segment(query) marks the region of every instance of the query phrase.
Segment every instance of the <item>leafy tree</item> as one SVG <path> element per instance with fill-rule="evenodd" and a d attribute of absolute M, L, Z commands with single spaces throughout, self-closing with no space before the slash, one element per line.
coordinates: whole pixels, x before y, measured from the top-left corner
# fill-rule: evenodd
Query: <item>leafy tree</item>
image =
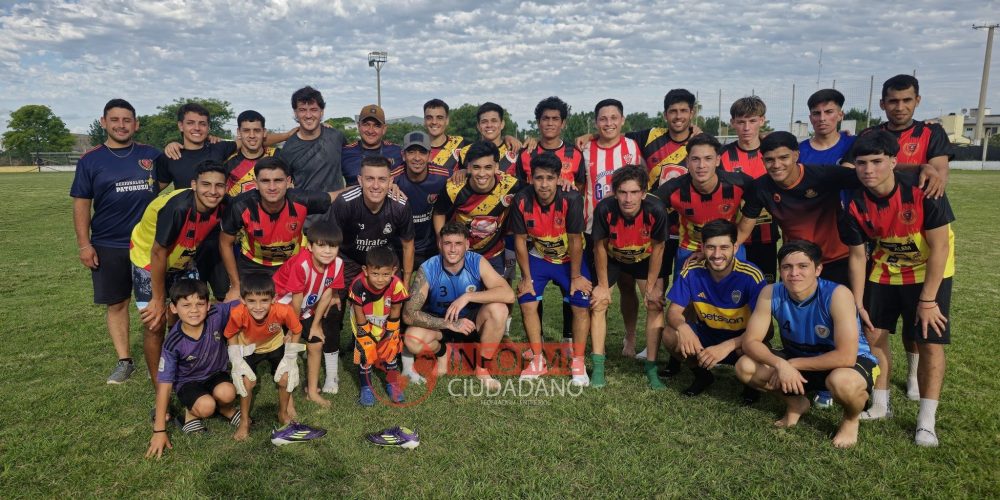
<path fill-rule="evenodd" d="M 341 117 L 337 118 L 329 118 L 323 122 L 342 132 L 345 137 L 346 142 L 350 143 L 359 140 L 359 133 L 355 125 L 355 120 L 350 117 Z"/>
<path fill-rule="evenodd" d="M 696 116 L 693 122 L 696 125 L 705 133 L 715 136 L 719 135 L 719 127 L 720 123 L 718 117 L 710 117 L 706 118 L 701 116 Z"/>
<path fill-rule="evenodd" d="M 30 159 L 37 152 L 59 152 L 70 151 L 75 141 L 63 121 L 53 113 L 49 107 L 42 105 L 25 105 L 10 113 L 10 119 L 7 125 L 8 130 L 3 134 L 3 142 L 5 147 L 12 155 L 24 160 Z"/>
<path fill-rule="evenodd" d="M 479 137 L 479 133 L 476 127 L 477 124 L 476 115 L 479 105 L 475 105 L 466 103 L 457 108 L 452 108 L 449 114 L 449 128 L 448 133 L 452 135 L 459 135 L 471 141 L 476 141 Z M 516 136 L 518 131 L 516 121 L 515 123 L 509 113 L 505 110 L 504 116 L 505 124 L 503 135 Z"/>
<path fill-rule="evenodd" d="M 97 146 L 104 143 L 106 141 L 107 137 L 106 131 L 101 127 L 99 119 L 95 119 L 90 125 L 88 129 L 89 142 L 91 146 Z"/>
<path fill-rule="evenodd" d="M 563 138 L 571 141 L 582 135 L 596 132 L 595 117 L 593 110 L 587 112 L 580 112 L 570 113 L 567 118 L 565 127 L 563 131 Z"/>
<path fill-rule="evenodd" d="M 650 116 L 645 112 L 634 112 L 626 115 L 625 122 L 623 129 L 623 132 L 637 131 L 649 129 L 656 127 L 666 127 L 667 125 L 661 115 Z"/>
<path fill-rule="evenodd" d="M 388 123 L 384 139 L 388 141 L 392 142 L 401 146 L 405 135 L 410 132 L 419 130 L 423 130 L 423 126 L 407 122 Z"/>
<path fill-rule="evenodd" d="M 845 113 L 845 120 L 855 120 L 859 131 L 866 127 L 866 120 L 865 111 L 853 107 Z M 872 126 L 879 125 L 883 120 L 877 113 L 873 113 L 868 122 L 868 126 Z"/>
<path fill-rule="evenodd" d="M 158 147 L 162 147 L 171 142 L 182 140 L 177 124 L 178 120 L 176 114 L 179 108 L 187 102 L 196 102 L 205 107 L 210 113 L 209 126 L 209 134 L 226 139 L 231 139 L 232 135 L 230 131 L 223 128 L 224 124 L 234 119 L 235 115 L 228 101 L 211 98 L 194 98 L 178 98 L 172 103 L 156 108 L 160 111 L 154 115 L 139 116 L 140 128 L 136 135 L 137 141 Z"/>

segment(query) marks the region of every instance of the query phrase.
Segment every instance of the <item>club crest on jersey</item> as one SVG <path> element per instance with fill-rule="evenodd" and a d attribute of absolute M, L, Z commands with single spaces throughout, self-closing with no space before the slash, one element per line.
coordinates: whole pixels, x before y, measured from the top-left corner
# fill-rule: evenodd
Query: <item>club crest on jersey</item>
<path fill-rule="evenodd" d="M 475 292 L 476 290 L 476 286 L 474 285 L 468 285 L 466 288 L 466 292 L 469 293 Z"/>
<path fill-rule="evenodd" d="M 634 163 L 634 155 L 630 153 L 626 153 L 628 154 L 623 155 L 623 160 L 624 164 L 629 165 Z"/>
<path fill-rule="evenodd" d="M 916 152 L 919 145 L 915 142 L 911 142 L 904 145 L 904 149 L 907 153 L 911 155 L 915 153 Z"/>
<path fill-rule="evenodd" d="M 329 287 L 333 285 L 334 279 L 333 277 L 328 277 L 324 279 L 323 286 L 325 287 Z"/>
<path fill-rule="evenodd" d="M 821 338 L 828 338 L 830 334 L 830 330 L 824 325 L 815 325 L 815 331 L 816 335 Z"/>
<path fill-rule="evenodd" d="M 503 196 L 502 201 L 503 206 L 508 207 L 511 205 L 513 198 L 513 194 L 507 194 Z"/>
<path fill-rule="evenodd" d="M 564 172 L 568 172 L 570 171 L 572 167 L 572 163 L 568 161 L 563 161 L 561 171 Z"/>
<path fill-rule="evenodd" d="M 645 227 L 641 229 L 640 232 L 641 237 L 646 238 L 647 238 L 651 235 L 649 229 L 645 228 Z"/>
<path fill-rule="evenodd" d="M 775 193 L 774 192 L 773 197 L 774 202 L 779 203 L 781 202 L 781 197 L 779 193 Z"/>
<path fill-rule="evenodd" d="M 391 223 L 386 223 L 386 224 L 383 229 L 383 234 L 387 235 L 392 233 L 393 228 Z"/>
<path fill-rule="evenodd" d="M 561 227 L 563 225 L 564 221 L 561 217 L 555 217 L 553 221 L 555 226 Z"/>
<path fill-rule="evenodd" d="M 731 299 L 733 303 L 739 303 L 742 297 L 742 292 L 739 290 L 732 290 L 731 293 Z"/>
<path fill-rule="evenodd" d="M 814 198 L 819 195 L 816 191 L 810 188 L 805 191 L 804 196 L 807 198 Z"/>
<path fill-rule="evenodd" d="M 221 339 L 220 332 L 216 330 L 217 331 L 213 331 L 212 336 L 214 340 L 218 342 Z"/>
<path fill-rule="evenodd" d="M 435 203 L 437 198 L 438 198 L 438 193 L 433 193 L 435 194 L 431 194 L 427 195 L 427 200 L 429 204 L 433 204 Z"/>
<path fill-rule="evenodd" d="M 360 223 L 359 221 L 358 226 L 359 230 L 364 230 L 365 228 L 365 227 L 364 223 Z"/>
<path fill-rule="evenodd" d="M 148 171 L 152 170 L 153 166 L 154 163 L 152 159 L 142 159 L 138 160 L 138 165 L 143 169 L 147 171 Z"/>
<path fill-rule="evenodd" d="M 293 232 L 297 230 L 298 226 L 298 221 L 291 221 L 287 226 L 288 230 Z"/>
<path fill-rule="evenodd" d="M 907 209 L 899 212 L 899 220 L 907 225 L 913 224 L 914 220 L 914 215 L 912 209 Z"/>
<path fill-rule="evenodd" d="M 276 323 L 270 323 L 268 326 L 268 332 L 272 334 L 277 334 L 281 332 L 281 328 L 280 324 L 275 322 Z"/>
<path fill-rule="evenodd" d="M 720 205 L 719 208 L 720 213 L 724 214 L 728 214 L 731 210 L 733 208 L 732 204 L 726 203 Z"/>

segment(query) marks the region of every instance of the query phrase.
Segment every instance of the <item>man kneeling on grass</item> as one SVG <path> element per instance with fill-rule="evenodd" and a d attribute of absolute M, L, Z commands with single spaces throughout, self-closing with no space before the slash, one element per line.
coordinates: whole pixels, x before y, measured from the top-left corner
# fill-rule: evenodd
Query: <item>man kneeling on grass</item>
<path fill-rule="evenodd" d="M 879 367 L 861 330 L 861 325 L 851 292 L 847 287 L 819 278 L 822 269 L 820 248 L 815 243 L 800 240 L 787 243 L 778 251 L 780 283 L 769 285 L 762 290 L 744 336 L 743 347 L 745 354 L 736 364 L 737 377 L 744 383 L 759 389 L 781 393 L 786 401 L 786 415 L 774 424 L 779 427 L 792 427 L 811 406 L 805 392 L 826 389 L 832 392 L 834 401 L 844 407 L 842 423 L 833 439 L 834 447 L 847 448 L 856 445 L 861 413 L 868 402 Z M 773 316 L 779 326 L 782 350 L 773 351 L 763 343 Z"/>
<path fill-rule="evenodd" d="M 228 360 L 222 333 L 236 301 L 209 306 L 208 288 L 205 283 L 192 279 L 184 278 L 176 281 L 170 291 L 170 311 L 180 319 L 166 336 L 159 359 L 153 431 L 146 457 L 161 456 L 165 448 L 172 448 L 166 431 L 168 409 L 172 390 L 176 389 L 178 398 L 185 408 L 185 416 L 180 428 L 186 433 L 206 431 L 204 420 L 218 413 L 235 425 L 240 424 L 241 414 L 234 406 L 236 392 L 227 369 Z"/>

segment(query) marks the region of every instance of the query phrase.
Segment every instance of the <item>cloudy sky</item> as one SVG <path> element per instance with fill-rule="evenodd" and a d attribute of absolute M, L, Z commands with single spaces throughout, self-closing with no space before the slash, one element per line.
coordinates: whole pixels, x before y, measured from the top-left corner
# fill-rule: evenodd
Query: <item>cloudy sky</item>
<path fill-rule="evenodd" d="M 806 97 L 819 88 L 834 86 L 848 95 L 847 107 L 867 108 L 870 77 L 875 76 L 875 112 L 881 82 L 894 74 L 916 72 L 924 99 L 917 117 L 929 117 L 977 106 L 987 32 L 970 29 L 972 25 L 1000 21 L 1000 0 L 975 0 L 884 2 L 845 0 L 815 2 L 659 1 L 543 2 L 498 0 L 486 5 L 478 1 L 286 0 L 76 0 L 0 1 L 0 130 L 5 129 L 9 112 L 25 104 L 48 104 L 74 132 L 84 132 L 111 97 L 125 97 L 144 115 L 179 97 L 214 97 L 231 101 L 236 112 L 253 107 L 266 115 L 269 128 L 293 127 L 289 96 L 296 88 L 310 83 L 322 91 L 327 101 L 327 117 L 353 115 L 376 98 L 375 71 L 366 65 L 369 50 L 388 50 L 390 60 L 382 70 L 383 103 L 389 117 L 420 115 L 422 102 L 437 96 L 454 105 L 492 100 L 508 108 L 518 123 L 525 126 L 538 99 L 559 94 L 577 110 L 590 109 L 600 98 L 619 97 L 627 111 L 661 111 L 664 92 L 682 86 L 698 94 L 706 115 L 718 115 L 720 96 L 725 114 L 733 99 L 754 92 L 766 99 L 773 127 L 786 129 L 790 120 L 807 120 Z M 1000 110 L 1000 40 L 997 40 L 987 105 Z"/>

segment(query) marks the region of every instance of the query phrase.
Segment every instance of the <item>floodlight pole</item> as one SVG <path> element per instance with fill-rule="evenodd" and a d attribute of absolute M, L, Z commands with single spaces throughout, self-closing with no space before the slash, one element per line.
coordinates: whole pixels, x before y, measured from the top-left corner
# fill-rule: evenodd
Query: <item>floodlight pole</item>
<path fill-rule="evenodd" d="M 995 29 L 1000 25 L 995 23 L 990 25 L 974 25 L 972 29 L 987 29 L 988 33 L 981 85 L 978 107 L 978 114 L 974 137 L 974 142 L 981 145 L 983 144 L 986 97 L 991 60 L 992 46 Z"/>
<path fill-rule="evenodd" d="M 376 68 L 377 80 L 377 103 L 380 108 L 381 106 L 381 93 L 380 72 L 382 67 L 387 61 L 387 52 L 383 51 L 371 51 L 368 55 L 369 66 Z"/>

